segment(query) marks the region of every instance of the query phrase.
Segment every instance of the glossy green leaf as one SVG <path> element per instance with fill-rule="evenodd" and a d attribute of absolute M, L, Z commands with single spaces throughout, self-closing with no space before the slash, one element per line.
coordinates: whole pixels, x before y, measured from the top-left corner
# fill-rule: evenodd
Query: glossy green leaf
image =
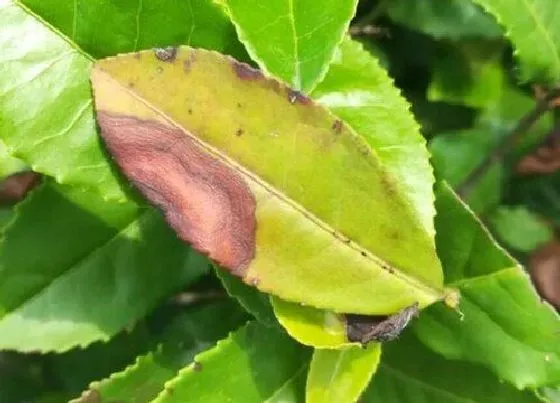
<path fill-rule="evenodd" d="M 143 49 L 183 44 L 216 50 L 240 57 L 245 53 L 236 38 L 235 29 L 218 5 L 209 0 L 190 0 L 186 1 L 166 0 L 124 0 L 116 2 L 108 1 L 78 1 L 70 2 L 62 0 L 46 2 L 41 0 L 21 0 L 23 4 L 54 26 L 69 39 L 91 55 L 96 58 Z M 98 24 L 99 20 L 104 22 L 102 28 Z"/>
<path fill-rule="evenodd" d="M 377 343 L 364 348 L 357 346 L 352 346 L 339 350 L 324 350 L 316 349 L 313 354 L 307 379 L 306 398 L 306 403 L 341 403 L 357 401 L 361 394 L 368 384 L 371 378 L 377 369 L 381 354 L 381 345 Z"/>
<path fill-rule="evenodd" d="M 446 133 L 441 133 L 430 141 L 430 150 L 432 154 L 432 161 L 436 170 L 441 178 L 446 180 L 453 186 L 460 186 L 477 166 L 482 163 L 485 157 L 498 143 L 502 134 L 483 127 L 475 127 L 475 128 Z M 501 200 L 502 190 L 502 184 L 504 173 L 503 163 L 496 163 L 485 173 L 474 187 L 468 196 L 468 203 L 475 212 L 481 213 L 498 205 Z"/>
<path fill-rule="evenodd" d="M 366 403 L 408 403 L 427 402 L 450 403 L 466 402 L 477 403 L 536 403 L 540 401 L 531 391 L 521 392 L 510 385 L 501 381 L 493 374 L 485 368 L 463 361 L 450 361 L 431 351 L 421 344 L 413 335 L 409 333 L 397 342 L 384 346 L 381 362 L 373 380 L 360 401 Z"/>
<path fill-rule="evenodd" d="M 425 0 L 392 0 L 387 3 L 387 14 L 395 21 L 408 27 L 439 38 L 459 39 L 477 37 L 484 37 L 495 38 L 502 36 L 502 30 L 491 15 L 485 13 L 483 9 L 475 4 L 470 0 L 447 0 L 443 1 Z"/>
<path fill-rule="evenodd" d="M 427 96 L 429 100 L 435 102 L 439 101 L 463 105 L 474 108 L 485 108 L 500 101 L 506 77 L 502 66 L 503 50 L 503 43 L 495 42 L 471 41 L 444 47 L 440 56 L 435 61 L 432 78 L 428 89 Z"/>
<path fill-rule="evenodd" d="M 230 296 L 236 299 L 242 307 L 255 317 L 259 322 L 269 326 L 277 326 L 278 324 L 268 295 L 261 292 L 257 289 L 244 283 L 237 277 L 224 270 L 215 267 L 216 273 L 222 284 Z"/>
<path fill-rule="evenodd" d="M 461 291 L 461 317 L 438 303 L 424 310 L 412 328 L 426 346 L 450 359 L 458 359 L 481 364 L 488 368 L 500 378 L 509 382 L 519 388 L 533 388 L 560 383 L 560 318 L 553 308 L 540 299 L 524 270 L 494 242 L 489 234 L 473 215 L 456 197 L 448 187 L 440 186 L 437 193 L 436 205 L 438 212 L 436 220 L 438 250 L 445 268 L 447 281 Z"/>
<path fill-rule="evenodd" d="M 523 206 L 516 206 L 512 207 L 506 206 L 501 206 L 489 215 L 489 223 L 492 228 L 500 240 L 504 242 L 510 248 L 523 252 L 530 252 L 547 242 L 551 241 L 554 235 L 552 229 L 543 220 Z"/>
<path fill-rule="evenodd" d="M 208 268 L 206 259 L 194 253 L 177 239 L 158 213 L 151 209 L 140 209 L 131 203 L 117 204 L 103 201 L 100 196 L 72 188 L 56 186 L 48 182 L 19 205 L 17 216 L 4 233 L 4 239 L 0 246 L 0 349 L 13 349 L 21 351 L 62 351 L 78 345 L 83 346 L 97 340 L 105 340 L 144 314 L 169 293 L 192 281 Z"/>
<path fill-rule="evenodd" d="M 291 381 L 296 380 L 307 367 L 309 360 L 309 351 L 300 346 L 284 334 L 275 329 L 253 321 L 232 334 L 228 338 L 218 342 L 217 346 L 196 356 L 195 363 L 180 371 L 176 378 L 166 384 L 165 389 L 153 403 L 222 402 L 226 401 L 237 402 L 258 403 L 266 401 L 278 401 L 278 395 L 284 395 L 286 388 L 292 389 Z"/>
<path fill-rule="evenodd" d="M 256 4 L 242 0 L 219 0 L 235 25 L 240 39 L 253 59 L 263 71 L 288 83 L 295 89 L 309 92 L 324 77 L 338 45 L 342 40 L 347 30 L 357 4 L 357 0 L 327 0 L 318 2 L 313 0 L 270 0 Z"/>
<path fill-rule="evenodd" d="M 166 61 L 152 51 L 123 55 L 97 62 L 92 77 L 99 120 L 103 135 L 121 167 L 154 202 L 182 199 L 165 205 L 165 214 L 185 240 L 213 240 L 199 247 L 221 264 L 261 290 L 286 299 L 340 312 L 391 314 L 415 302 L 425 306 L 444 297 L 442 273 L 432 240 L 394 179 L 387 174 L 376 153 L 344 123 L 306 97 L 244 65 L 212 52 L 180 47 Z M 218 192 L 200 191 L 216 211 L 200 213 L 191 210 L 185 185 L 197 187 L 197 170 L 189 171 L 189 143 L 197 150 L 191 158 L 210 158 L 221 174 L 207 173 L 221 184 L 222 178 L 236 177 L 235 195 L 248 195 L 244 202 L 224 204 Z M 168 166 L 170 145 L 156 145 L 160 141 L 173 141 L 168 137 L 150 136 L 137 143 L 131 134 L 143 135 L 144 131 L 172 131 L 179 142 L 173 148 L 173 154 L 181 164 Z M 228 260 L 228 249 L 216 248 L 220 242 L 227 244 L 246 259 L 240 266 Z M 214 213 L 236 222 L 215 229 Z M 151 153 L 143 159 L 135 158 L 134 146 L 139 145 Z M 200 223 L 200 227 L 190 228 L 189 219 L 173 221 L 189 214 Z M 168 189 L 180 184 L 177 193 Z M 242 235 L 249 239 L 237 244 Z M 185 173 L 192 179 L 185 182 Z"/>
<path fill-rule="evenodd" d="M 550 84 L 558 84 L 560 80 L 560 31 L 557 27 L 560 23 L 560 4 L 555 0 L 473 0 L 479 4 L 496 17 L 499 23 L 505 27 L 507 35 L 512 42 L 520 63 L 520 78 L 524 81 L 544 81 Z"/>
<path fill-rule="evenodd" d="M 193 309 L 179 316 L 167 327 L 159 338 L 158 346 L 154 351 L 138 357 L 135 363 L 103 380 L 91 383 L 89 389 L 73 402 L 89 402 L 88 398 L 96 397 L 101 401 L 114 401 L 135 403 L 150 402 L 163 390 L 165 382 L 173 378 L 180 369 L 191 363 L 195 355 L 212 346 L 220 339 L 226 337 L 229 331 L 241 325 L 247 316 L 231 301 L 225 301 L 211 304 Z"/>
<path fill-rule="evenodd" d="M 25 162 L 33 171 L 55 177 L 58 182 L 98 188 L 107 198 L 124 198 L 122 192 L 101 149 L 95 127 L 88 74 L 92 63 L 90 58 L 63 37 L 32 15 L 18 3 L 8 0 L 0 0 L 0 63 L 2 70 L 0 77 L 0 138 L 6 146 L 9 153 Z"/>
<path fill-rule="evenodd" d="M 24 162 L 18 159 L 11 156 L 7 149 L 5 144 L 0 140 L 0 179 L 10 175 L 11 174 L 21 171 L 27 167 Z"/>

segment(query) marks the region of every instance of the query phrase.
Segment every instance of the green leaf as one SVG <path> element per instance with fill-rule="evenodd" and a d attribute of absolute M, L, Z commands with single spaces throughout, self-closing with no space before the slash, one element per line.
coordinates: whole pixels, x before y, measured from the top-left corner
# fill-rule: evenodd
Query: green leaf
<path fill-rule="evenodd" d="M 173 320 L 172 324 L 167 327 L 159 338 L 159 345 L 154 351 L 138 357 L 135 363 L 120 372 L 114 373 L 108 378 L 91 384 L 88 390 L 73 402 L 87 402 L 88 397 L 95 396 L 100 401 L 113 401 L 137 403 L 152 401 L 164 388 L 164 383 L 176 376 L 180 369 L 192 362 L 195 355 L 212 346 L 220 339 L 226 337 L 229 331 L 241 325 L 246 318 L 245 314 L 230 300 L 194 308 L 182 314 Z"/>
<path fill-rule="evenodd" d="M 18 159 L 11 156 L 7 149 L 5 144 L 0 140 L 0 179 L 8 176 L 14 173 L 24 170 L 26 166 L 24 162 Z"/>
<path fill-rule="evenodd" d="M 352 127 L 376 152 L 385 168 L 394 179 L 398 188 L 406 197 L 415 217 L 422 224 L 426 246 L 433 244 L 434 230 L 433 218 L 435 214 L 433 190 L 432 189 L 434 180 L 425 141 L 419 131 L 419 127 L 409 109 L 409 105 L 396 88 L 384 69 L 379 64 L 357 41 L 345 40 L 341 45 L 336 57 L 333 61 L 326 77 L 312 93 L 313 98 L 328 108 Z"/>
<path fill-rule="evenodd" d="M 219 0 L 235 25 L 240 39 L 253 59 L 263 71 L 288 83 L 295 89 L 307 92 L 312 90 L 325 74 L 337 47 L 345 35 L 356 8 L 357 0 L 325 0 L 320 2 L 313 0 L 270 0 L 256 4 L 242 0 Z"/>
<path fill-rule="evenodd" d="M 518 391 L 510 385 L 501 381 L 489 371 L 481 366 L 462 361 L 449 361 L 431 351 L 421 344 L 412 334 L 408 333 L 397 342 L 384 345 L 381 363 L 371 384 L 362 397 L 361 401 L 365 403 L 406 403 L 427 402 L 450 403 L 464 402 L 481 403 L 527 403 L 532 402 L 536 403 L 540 401 L 533 393 Z"/>
<path fill-rule="evenodd" d="M 6 146 L 10 154 L 24 161 L 33 171 L 55 177 L 58 182 L 98 188 L 108 198 L 124 198 L 110 166 L 104 158 L 95 128 L 88 74 L 91 64 L 90 58 L 50 28 L 38 20 L 19 4 L 9 0 L 0 0 L 0 39 L 2 74 L 0 78 L 0 138 Z M 26 44 L 17 47 L 14 43 Z"/>
<path fill-rule="evenodd" d="M 21 0 L 24 4 L 59 30 L 63 34 L 95 58 L 144 49 L 182 44 L 211 49 L 241 57 L 245 54 L 241 45 L 236 38 L 235 29 L 218 5 L 209 0 L 190 0 L 186 1 L 164 0 L 127 0 L 116 2 L 70 2 L 62 0 L 47 2 L 40 0 Z M 98 24 L 99 20 L 104 22 L 102 28 Z"/>
<path fill-rule="evenodd" d="M 408 109 L 408 105 L 395 88 L 386 73 L 372 56 L 365 51 L 359 43 L 345 39 L 326 76 L 311 95 L 343 119 L 377 152 L 382 163 L 392 177 L 396 179 L 396 184 L 409 201 L 415 216 L 422 224 L 428 244 L 433 241 L 434 232 L 433 219 L 435 212 L 433 205 L 433 174 L 430 166 L 424 138 L 420 135 L 418 126 Z M 278 299 L 273 299 L 273 306 L 278 319 L 292 337 L 304 344 L 320 348 L 334 348 L 348 344 L 345 334 L 344 320 L 332 312 L 316 310 L 309 306 L 303 306 Z"/>
<path fill-rule="evenodd" d="M 5 231 L 3 241 L 0 245 L 0 349 L 55 351 L 63 351 L 75 346 L 84 346 L 96 340 L 105 340 L 144 314 L 169 293 L 192 281 L 207 269 L 207 261 L 187 248 L 167 226 L 160 215 L 152 209 L 141 209 L 130 203 L 118 204 L 103 201 L 100 196 L 72 188 L 47 183 L 18 205 L 18 215 Z"/>
<path fill-rule="evenodd" d="M 277 326 L 278 322 L 275 317 L 270 301 L 269 296 L 244 283 L 238 278 L 226 271 L 215 267 L 215 271 L 222 284 L 230 296 L 236 299 L 242 307 L 256 318 L 260 322 L 268 326 Z"/>
<path fill-rule="evenodd" d="M 508 247 L 523 252 L 530 252 L 545 243 L 553 239 L 553 230 L 533 213 L 523 206 L 500 206 L 488 216 L 489 222 L 496 234 Z"/>
<path fill-rule="evenodd" d="M 272 296 L 271 300 L 275 315 L 279 322 L 292 337 L 300 343 L 317 348 L 339 348 L 351 345 L 346 336 L 346 322 L 342 316 L 331 311 L 318 309 L 292 302 L 286 301 Z"/>
<path fill-rule="evenodd" d="M 391 0 L 387 5 L 388 16 L 397 22 L 413 29 L 438 38 L 461 39 L 465 38 L 480 37 L 496 38 L 502 36 L 502 30 L 491 15 L 485 13 L 483 9 L 475 4 L 470 0 L 448 0 L 444 1 L 422 0 L 411 1 L 407 0 Z"/>
<path fill-rule="evenodd" d="M 524 81 L 544 81 L 550 84 L 558 84 L 560 80 L 560 31 L 557 27 L 560 23 L 560 4 L 555 0 L 474 0 L 474 2 L 479 4 L 496 17 L 499 23 L 506 27 L 506 34 L 512 42 L 520 63 L 520 78 Z"/>
<path fill-rule="evenodd" d="M 377 343 L 364 348 L 357 346 L 352 346 L 339 350 L 314 350 L 307 379 L 306 403 L 331 403 L 356 402 L 368 384 L 378 366 L 381 354 L 381 345 Z"/>
<path fill-rule="evenodd" d="M 340 312 L 383 314 L 393 313 L 416 302 L 422 307 L 444 297 L 442 273 L 432 240 L 394 179 L 387 175 L 376 153 L 344 123 L 306 97 L 271 79 L 264 78 L 259 71 L 213 52 L 182 47 L 165 54 L 150 52 L 123 55 L 98 62 L 92 74 L 99 123 L 105 143 L 124 172 L 152 202 L 160 206 L 179 236 L 207 254 L 215 261 L 260 290 L 286 299 Z M 200 176 L 200 166 L 210 167 Z M 213 183 L 211 193 L 205 182 Z M 203 204 L 211 207 L 198 211 Z"/>
<path fill-rule="evenodd" d="M 454 186 L 460 186 L 475 168 L 482 163 L 485 157 L 498 143 L 501 137 L 501 132 L 497 132 L 485 127 L 474 127 L 474 128 L 461 130 L 456 132 L 442 133 L 431 140 L 430 145 L 433 164 L 440 177 Z M 504 173 L 503 163 L 494 163 L 482 177 L 470 193 L 468 197 L 469 206 L 477 213 L 481 213 L 498 205 L 501 200 L 502 184 Z"/>
<path fill-rule="evenodd" d="M 448 187 L 440 186 L 437 193 L 436 205 L 438 212 L 436 220 L 438 251 L 444 265 L 447 281 L 461 291 L 461 305 L 462 317 L 438 304 L 424 310 L 412 328 L 424 344 L 447 358 L 463 360 L 484 365 L 498 376 L 519 388 L 533 388 L 560 383 L 560 344 L 557 339 L 560 328 L 560 318 L 551 306 L 541 301 L 528 276 L 519 265 L 498 246 L 477 219 L 456 197 Z"/>
<path fill-rule="evenodd" d="M 269 401 L 278 401 L 277 396 L 285 393 L 286 388 L 292 389 L 292 380 L 296 380 L 307 367 L 309 358 L 309 351 L 303 348 L 278 330 L 253 321 L 232 334 L 228 338 L 218 342 L 217 346 L 196 356 L 195 363 L 180 371 L 176 378 L 166 384 L 165 389 L 153 403 L 169 403 L 242 401 L 247 403 Z"/>
<path fill-rule="evenodd" d="M 442 55 L 435 60 L 432 79 L 429 86 L 427 96 L 429 100 L 435 102 L 439 101 L 464 105 L 473 108 L 484 108 L 500 101 L 504 85 L 505 75 L 501 63 L 503 55 L 503 43 L 472 41 L 470 42 L 454 43 L 453 46 L 447 46 L 441 51 Z"/>

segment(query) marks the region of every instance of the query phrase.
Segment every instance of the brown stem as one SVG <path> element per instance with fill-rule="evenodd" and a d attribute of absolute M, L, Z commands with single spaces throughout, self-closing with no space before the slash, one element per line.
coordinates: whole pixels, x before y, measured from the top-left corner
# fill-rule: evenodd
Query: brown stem
<path fill-rule="evenodd" d="M 553 90 L 537 101 L 534 108 L 521 118 L 516 126 L 509 135 L 504 138 L 486 157 L 479 166 L 478 166 L 469 174 L 465 180 L 457 189 L 458 194 L 465 199 L 468 196 L 479 181 L 493 165 L 503 159 L 541 116 L 553 106 L 552 103 L 560 94 L 560 90 Z"/>

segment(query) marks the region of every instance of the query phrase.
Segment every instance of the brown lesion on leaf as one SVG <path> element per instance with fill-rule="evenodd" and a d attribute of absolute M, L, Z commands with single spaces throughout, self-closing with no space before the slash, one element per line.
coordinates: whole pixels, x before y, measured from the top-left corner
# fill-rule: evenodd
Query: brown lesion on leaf
<path fill-rule="evenodd" d="M 419 311 L 418 302 L 408 307 L 393 315 L 385 316 L 378 315 L 372 316 L 368 315 L 346 314 L 346 329 L 347 337 L 350 342 L 358 342 L 365 346 L 369 342 L 384 342 L 391 341 L 397 338 L 414 317 L 418 316 Z"/>
<path fill-rule="evenodd" d="M 333 123 L 331 127 L 335 134 L 340 134 L 342 130 L 343 126 L 343 124 L 342 120 L 338 119 L 336 119 Z"/>
<path fill-rule="evenodd" d="M 240 79 L 245 80 L 254 80 L 263 78 L 263 74 L 260 70 L 256 69 L 245 63 L 237 61 L 238 60 L 231 59 L 230 62 L 236 74 Z"/>
<path fill-rule="evenodd" d="M 168 222 L 182 240 L 192 244 L 193 248 L 206 254 L 221 266 L 230 270 L 240 277 L 254 257 L 256 224 L 255 212 L 256 204 L 254 197 L 244 180 L 237 172 L 203 150 L 189 135 L 179 128 L 154 121 L 141 120 L 131 116 L 114 115 L 100 110 L 97 117 L 105 144 L 124 173 L 138 188 L 147 199 L 162 210 Z"/>
<path fill-rule="evenodd" d="M 243 129 L 239 128 L 238 128 L 235 133 L 236 136 L 239 137 L 243 135 L 244 133 Z"/>
<path fill-rule="evenodd" d="M 196 55 L 194 52 L 190 52 L 188 57 L 183 61 L 183 71 L 184 69 L 185 73 L 189 73 L 191 70 L 193 64 L 196 60 Z"/>
<path fill-rule="evenodd" d="M 302 93 L 302 92 L 289 88 L 288 91 L 288 101 L 292 104 L 299 103 L 303 105 L 309 105 L 312 103 L 311 99 Z"/>
<path fill-rule="evenodd" d="M 154 49 L 154 53 L 157 59 L 161 61 L 168 62 L 173 62 L 176 58 L 178 49 L 176 48 L 178 47 L 168 46 L 170 47 L 162 48 L 158 48 Z"/>

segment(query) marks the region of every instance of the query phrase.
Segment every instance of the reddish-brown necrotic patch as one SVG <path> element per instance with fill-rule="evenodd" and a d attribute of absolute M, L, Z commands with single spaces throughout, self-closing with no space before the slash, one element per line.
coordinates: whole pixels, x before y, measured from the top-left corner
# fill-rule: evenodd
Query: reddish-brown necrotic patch
<path fill-rule="evenodd" d="M 159 207 L 164 213 L 168 222 L 181 238 L 222 266 L 241 276 L 255 254 L 255 237 L 256 225 L 254 196 L 241 176 L 225 164 L 206 153 L 181 129 L 152 121 L 145 121 L 126 116 L 117 116 L 101 111 L 97 117 L 106 146 L 124 173 L 139 189 L 148 200 Z"/>
<path fill-rule="evenodd" d="M 240 79 L 247 80 L 253 80 L 263 78 L 263 74 L 260 70 L 256 69 L 245 63 L 237 61 L 232 59 L 231 64 L 236 74 Z"/>

